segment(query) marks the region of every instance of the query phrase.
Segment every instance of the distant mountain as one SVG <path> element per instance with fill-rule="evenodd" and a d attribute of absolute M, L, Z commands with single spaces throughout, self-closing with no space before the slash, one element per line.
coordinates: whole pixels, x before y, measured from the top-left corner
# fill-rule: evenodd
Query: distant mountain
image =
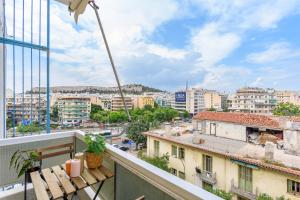
<path fill-rule="evenodd" d="M 59 86 L 55 87 L 50 87 L 51 93 L 82 93 L 101 94 L 113 94 L 118 93 L 118 87 L 108 87 L 88 86 Z M 141 94 L 145 92 L 163 92 L 162 90 L 145 86 L 140 84 L 130 84 L 122 86 L 122 88 L 123 92 L 127 94 Z M 35 94 L 39 93 L 39 89 L 40 88 L 36 87 L 32 89 L 32 93 L 34 94 Z M 41 93 L 46 93 L 46 89 L 45 87 L 41 87 L 40 89 Z M 27 93 L 31 93 L 30 91 L 25 92 Z"/>

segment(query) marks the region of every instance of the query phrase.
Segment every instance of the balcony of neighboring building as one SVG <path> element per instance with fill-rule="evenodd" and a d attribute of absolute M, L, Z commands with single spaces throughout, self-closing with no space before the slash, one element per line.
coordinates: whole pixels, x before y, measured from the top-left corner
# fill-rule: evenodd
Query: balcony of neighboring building
<path fill-rule="evenodd" d="M 104 166 L 114 173 L 114 177 L 105 181 L 97 199 L 111 199 L 134 200 L 143 197 L 148 200 L 165 199 L 165 200 L 178 199 L 187 199 L 191 200 L 202 199 L 221 199 L 212 194 L 175 176 L 160 169 L 132 155 L 122 151 L 108 144 L 107 143 L 104 155 L 103 167 Z M 0 139 L 0 188 L 2 188 L 0 195 L 0 200 L 16 200 L 24 198 L 24 189 L 23 185 L 24 176 L 17 180 L 15 171 L 9 169 L 9 162 L 12 155 L 16 150 L 36 149 L 46 147 L 53 145 L 63 144 L 67 142 L 74 142 L 75 152 L 82 152 L 85 148 L 85 144 L 83 140 L 84 133 L 80 131 L 69 131 L 69 132 L 46 134 L 23 137 L 22 139 L 18 138 Z M 43 168 L 46 168 L 64 163 L 69 158 L 69 154 L 46 159 L 43 163 Z M 97 184 L 88 187 L 78 192 L 78 199 L 92 199 L 98 186 Z M 36 199 L 35 193 L 32 185 L 28 184 L 27 199 Z"/>
<path fill-rule="evenodd" d="M 231 187 L 230 191 L 235 194 L 239 197 L 245 198 L 251 200 L 256 200 L 258 196 L 258 189 L 256 188 L 254 193 L 252 187 L 253 186 L 247 186 L 239 184 L 236 184 L 233 178 L 231 181 Z"/>

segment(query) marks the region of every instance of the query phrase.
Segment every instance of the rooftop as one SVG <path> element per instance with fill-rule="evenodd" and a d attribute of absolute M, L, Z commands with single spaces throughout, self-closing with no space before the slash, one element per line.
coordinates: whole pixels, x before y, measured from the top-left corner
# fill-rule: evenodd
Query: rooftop
<path fill-rule="evenodd" d="M 261 146 L 252 144 L 245 142 L 224 138 L 207 135 L 196 133 L 192 133 L 191 126 L 184 126 L 182 127 L 177 127 L 161 129 L 150 131 L 144 134 L 154 137 L 194 148 L 204 151 L 216 154 L 245 162 L 256 165 L 266 168 L 298 176 L 300 176 L 300 157 L 295 155 L 286 154 L 284 150 L 280 150 L 274 147 L 274 161 L 265 161 L 265 148 Z"/>

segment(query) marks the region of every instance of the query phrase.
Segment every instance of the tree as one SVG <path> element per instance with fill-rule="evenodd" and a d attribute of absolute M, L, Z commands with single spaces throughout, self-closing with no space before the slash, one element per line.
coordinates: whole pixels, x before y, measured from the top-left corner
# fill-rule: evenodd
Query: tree
<path fill-rule="evenodd" d="M 103 111 L 102 107 L 100 105 L 92 104 L 91 105 L 91 114 L 98 113 L 99 111 Z"/>
<path fill-rule="evenodd" d="M 153 107 L 150 105 L 146 104 L 143 109 L 148 111 L 152 111 Z"/>
<path fill-rule="evenodd" d="M 151 157 L 143 155 L 142 151 L 141 150 L 138 154 L 138 157 L 143 160 L 161 169 L 165 171 L 170 172 L 169 165 L 169 155 L 167 154 L 162 155 L 161 157 L 155 156 L 156 157 Z"/>
<path fill-rule="evenodd" d="M 190 115 L 187 111 L 184 111 L 183 114 L 183 118 L 187 119 L 188 117 L 189 119 Z"/>
<path fill-rule="evenodd" d="M 212 107 L 208 109 L 208 111 L 215 112 L 216 110 L 216 109 Z"/>
<path fill-rule="evenodd" d="M 52 109 L 52 113 L 51 117 L 53 121 L 57 121 L 58 119 L 58 106 L 56 105 L 54 105 Z"/>
<path fill-rule="evenodd" d="M 300 116 L 300 106 L 295 105 L 291 103 L 280 103 L 280 105 L 279 103 L 273 111 L 274 116 L 275 115 L 282 116 Z"/>
<path fill-rule="evenodd" d="M 149 130 L 149 123 L 144 119 L 140 119 L 136 121 L 133 121 L 130 125 L 128 129 L 127 137 L 132 140 L 136 143 L 136 149 L 137 149 L 139 144 L 145 144 L 146 142 L 146 137 L 142 133 Z"/>

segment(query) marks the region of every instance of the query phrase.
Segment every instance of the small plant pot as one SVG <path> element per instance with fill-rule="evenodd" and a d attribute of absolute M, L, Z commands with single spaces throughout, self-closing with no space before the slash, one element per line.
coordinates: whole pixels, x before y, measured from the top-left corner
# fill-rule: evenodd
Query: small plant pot
<path fill-rule="evenodd" d="M 86 160 L 87 166 L 90 170 L 91 169 L 97 168 L 101 166 L 103 161 L 103 156 L 101 153 L 100 155 L 93 153 L 86 152 Z"/>

